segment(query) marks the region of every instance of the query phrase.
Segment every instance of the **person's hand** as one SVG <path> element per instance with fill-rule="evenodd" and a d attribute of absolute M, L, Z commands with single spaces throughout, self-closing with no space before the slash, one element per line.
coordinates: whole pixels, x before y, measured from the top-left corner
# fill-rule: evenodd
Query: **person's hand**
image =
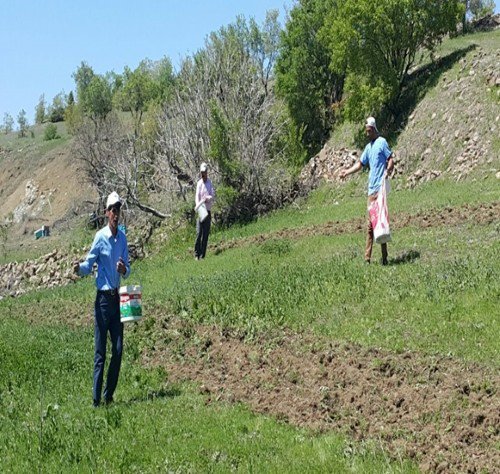
<path fill-rule="evenodd" d="M 347 171 L 344 169 L 340 171 L 339 176 L 341 180 L 344 180 L 347 175 Z"/>
<path fill-rule="evenodd" d="M 212 196 L 211 195 L 207 195 L 205 198 L 205 202 L 208 202 L 212 200 Z"/>
<path fill-rule="evenodd" d="M 79 274 L 80 266 L 80 265 L 78 261 L 74 261 L 76 262 L 73 262 L 73 271 L 75 274 Z"/>
<path fill-rule="evenodd" d="M 123 275 L 126 273 L 126 266 L 122 258 L 123 257 L 120 257 L 117 263 L 117 272 Z"/>

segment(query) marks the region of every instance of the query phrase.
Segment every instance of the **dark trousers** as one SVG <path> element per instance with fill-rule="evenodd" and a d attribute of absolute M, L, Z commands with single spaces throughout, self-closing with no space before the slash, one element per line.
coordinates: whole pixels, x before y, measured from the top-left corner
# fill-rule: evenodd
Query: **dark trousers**
<path fill-rule="evenodd" d="M 211 224 L 211 214 L 209 210 L 207 218 L 202 222 L 198 219 L 197 220 L 196 229 L 197 233 L 195 245 L 195 258 L 205 258 L 206 251 L 207 247 Z"/>
<path fill-rule="evenodd" d="M 108 370 L 106 384 L 104 391 L 104 396 L 105 400 L 111 400 L 117 385 L 121 364 L 123 345 L 123 324 L 120 320 L 120 306 L 118 291 L 113 294 L 109 294 L 98 291 L 95 303 L 95 348 L 94 363 L 93 386 L 93 397 L 94 403 L 99 403 L 101 398 L 106 352 L 107 334 L 109 330 L 112 347 L 111 359 Z"/>

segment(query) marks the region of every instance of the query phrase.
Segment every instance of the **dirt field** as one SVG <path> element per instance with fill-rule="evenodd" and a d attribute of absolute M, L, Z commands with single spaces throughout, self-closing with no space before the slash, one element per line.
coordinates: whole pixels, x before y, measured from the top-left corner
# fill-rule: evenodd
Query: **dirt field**
<path fill-rule="evenodd" d="M 216 327 L 185 327 L 182 321 L 164 321 L 170 341 L 166 347 L 156 340 L 155 351 L 144 355 L 145 362 L 150 365 L 160 365 L 166 368 L 172 381 L 190 380 L 198 384 L 208 403 L 220 401 L 243 402 L 259 413 L 267 414 L 289 423 L 319 431 L 336 430 L 355 440 L 373 442 L 387 450 L 395 460 L 401 455 L 413 458 L 425 472 L 500 472 L 500 401 L 496 390 L 500 381 L 498 373 L 478 365 L 466 365 L 450 358 L 425 356 L 411 351 L 398 354 L 346 344 L 340 344 L 308 335 L 285 332 L 252 344 L 242 341 L 240 335 L 222 331 Z M 182 357 L 176 351 L 181 347 Z"/>

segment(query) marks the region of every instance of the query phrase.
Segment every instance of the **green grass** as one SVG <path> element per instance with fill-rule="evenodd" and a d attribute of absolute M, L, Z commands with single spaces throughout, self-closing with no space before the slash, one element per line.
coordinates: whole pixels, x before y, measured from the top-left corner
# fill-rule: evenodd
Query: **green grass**
<path fill-rule="evenodd" d="M 44 140 L 44 133 L 47 123 L 33 126 L 34 137 L 29 133 L 24 137 L 19 137 L 17 130 L 7 134 L 0 132 L 0 147 L 10 151 L 15 159 L 22 159 L 25 157 L 32 159 L 36 156 L 42 156 L 51 150 L 65 144 L 70 139 L 64 122 L 55 123 L 60 138 L 48 141 Z"/>
<path fill-rule="evenodd" d="M 301 200 L 285 209 L 277 211 L 258 219 L 249 225 L 241 226 L 236 226 L 213 233 L 210 238 L 211 243 L 223 242 L 246 237 L 257 234 L 273 232 L 280 230 L 304 227 L 335 221 L 344 221 L 365 216 L 366 202 L 366 189 L 367 175 L 363 173 L 349 180 L 345 186 L 324 186 L 314 191 L 307 200 Z M 395 190 L 388 198 L 391 212 L 413 214 L 430 210 L 461 206 L 468 204 L 473 205 L 495 201 L 499 197 L 500 187 L 497 179 L 493 176 L 488 176 L 484 179 L 457 183 L 448 179 L 442 179 L 426 183 L 414 189 L 404 189 L 404 183 L 400 180 L 393 180 L 392 185 Z M 176 245 L 183 244 L 177 240 Z"/>
<path fill-rule="evenodd" d="M 309 226 L 336 219 L 343 220 L 364 216 L 365 196 L 351 198 L 335 188 L 322 188 L 298 209 L 290 208 L 273 214 L 247 226 L 214 232 L 210 241 L 219 242 L 270 232 L 270 239 L 258 245 L 243 244 L 198 262 L 192 259 L 193 229 L 184 229 L 157 256 L 134 264 L 130 282 L 143 284 L 145 310 L 153 319 L 165 314 L 175 315 L 196 323 L 211 323 L 239 328 L 251 337 L 276 327 L 289 327 L 298 331 L 305 328 L 324 336 L 394 350 L 412 349 L 430 353 L 450 354 L 464 359 L 496 366 L 500 364 L 497 340 L 500 324 L 496 309 L 500 292 L 500 250 L 497 223 L 486 225 L 465 224 L 451 228 L 437 226 L 426 229 L 411 226 L 396 230 L 389 251 L 396 264 L 383 268 L 376 263 L 380 255 L 378 245 L 374 247 L 374 265 L 367 267 L 363 264 L 364 232 L 334 236 L 312 235 L 298 239 L 278 238 L 271 233 L 281 229 Z M 455 183 L 444 181 L 429 183 L 416 190 L 395 191 L 391 195 L 390 207 L 393 213 L 415 213 L 438 208 L 493 201 L 499 186 L 495 179 L 478 182 Z M 67 287 L 0 302 L 0 306 L 36 319 L 40 311 L 48 321 L 68 320 L 78 324 L 83 324 L 81 308 L 87 306 L 85 315 L 90 312 L 89 302 L 92 298 L 93 283 L 88 279 Z M 342 204 L 331 205 L 333 194 Z"/>
<path fill-rule="evenodd" d="M 0 301 L 0 471 L 44 471 L 224 472 L 412 472 L 416 469 L 409 462 L 390 462 L 385 454 L 370 444 L 353 443 L 334 433 L 319 435 L 250 413 L 244 406 L 210 403 L 190 385 L 171 385 L 162 370 L 146 370 L 140 366 L 141 348 L 150 348 L 155 338 L 161 338 L 161 321 L 172 316 L 191 324 L 208 323 L 237 329 L 249 340 L 283 327 L 328 339 L 399 351 L 410 349 L 428 355 L 446 355 L 499 368 L 500 243 L 498 222 L 480 225 L 471 221 L 454 227 L 437 226 L 424 229 L 414 226 L 396 230 L 389 248 L 392 264 L 385 268 L 376 263 L 380 249 L 374 246 L 374 265 L 363 264 L 364 232 L 334 236 L 310 235 L 299 238 L 277 237 L 273 232 L 359 218 L 365 216 L 364 175 L 342 187 L 322 187 L 308 199 L 242 227 L 214 230 L 210 242 L 222 242 L 270 232 L 270 237 L 253 246 L 246 242 L 199 262 L 192 258 L 194 228 L 181 228 L 156 255 L 134 264 L 129 283 L 142 283 L 145 317 L 139 324 L 127 327 L 124 363 L 115 407 L 94 411 L 91 407 L 92 333 L 91 329 L 94 282 L 89 278 L 63 288 L 40 291 Z M 415 190 L 396 190 L 390 196 L 391 212 L 408 214 L 471 204 L 494 202 L 498 197 L 499 181 L 489 179 L 456 183 L 446 180 L 431 182 Z"/>
<path fill-rule="evenodd" d="M 376 263 L 380 250 L 375 245 L 373 266 L 363 264 L 364 232 L 334 236 L 310 235 L 299 238 L 277 237 L 279 231 L 365 218 L 367 174 L 359 174 L 340 186 L 323 186 L 309 197 L 246 225 L 212 230 L 211 245 L 235 241 L 239 246 L 215 254 L 210 250 L 205 262 L 193 261 L 194 228 L 190 225 L 173 233 L 162 249 L 155 249 L 151 258 L 134 263 L 129 283 L 143 284 L 144 319 L 140 323 L 126 327 L 124 360 L 115 405 L 95 410 L 91 406 L 93 344 L 92 321 L 94 282 L 89 278 L 67 287 L 28 293 L 21 297 L 0 299 L 0 472 L 367 472 L 418 472 L 409 461 L 392 460 L 373 443 L 356 443 L 336 433 L 318 434 L 249 411 L 244 405 L 211 402 L 191 384 L 172 384 L 163 369 L 147 369 L 141 366 L 141 348 L 151 348 L 152 341 L 161 337 L 161 321 L 173 317 L 191 324 L 207 323 L 237 329 L 249 341 L 282 327 L 334 341 L 352 343 L 394 351 L 413 350 L 425 355 L 439 354 L 499 369 L 500 303 L 500 229 L 498 221 L 487 225 L 470 222 L 452 227 L 438 226 L 424 229 L 413 226 L 395 230 L 389 249 L 392 264 L 385 268 Z M 391 214 L 418 214 L 440 209 L 499 201 L 500 183 L 493 175 L 483 179 L 479 171 L 473 179 L 460 183 L 442 178 L 410 190 L 396 180 L 389 201 Z M 442 60 L 428 70 L 433 74 L 416 83 L 410 111 L 425 94 L 436 94 L 435 85 L 443 73 L 453 80 L 461 74 L 459 60 L 473 44 L 496 53 L 500 30 L 447 40 L 437 51 Z M 43 140 L 44 125 L 35 127 L 35 137 L 19 138 L 16 133 L 0 136 L 0 146 L 22 167 L 71 140 L 62 124 L 56 124 L 62 138 L 48 142 Z M 1 257 L 3 262 L 33 258 L 60 246 L 73 253 L 90 244 L 94 232 L 80 226 L 64 240 L 49 239 L 36 248 L 15 250 Z M 352 134 L 359 126 L 351 124 L 336 130 L 331 143 L 352 146 Z M 258 245 L 238 240 L 269 233 Z M 492 103 L 499 98 L 495 91 L 487 91 Z M 493 137 L 493 150 L 500 150 L 500 141 Z M 421 66 L 430 65 L 429 57 L 422 58 Z"/>
<path fill-rule="evenodd" d="M 18 319 L 1 318 L 0 326 L 0 471 L 5 472 L 324 472 L 417 472 L 407 462 L 390 462 L 382 452 L 367 444 L 354 446 L 337 434 L 319 435 L 285 425 L 267 417 L 253 415 L 242 405 L 206 404 L 205 398 L 188 385 L 171 385 L 161 370 L 145 370 L 140 368 L 134 348 L 127 347 L 118 392 L 118 402 L 109 408 L 91 409 L 92 333 L 90 329 L 71 330 L 59 325 L 29 325 Z"/>

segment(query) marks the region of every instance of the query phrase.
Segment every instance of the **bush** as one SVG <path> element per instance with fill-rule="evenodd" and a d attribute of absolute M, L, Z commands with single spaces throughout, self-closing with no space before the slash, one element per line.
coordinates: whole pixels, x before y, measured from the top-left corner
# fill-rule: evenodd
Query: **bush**
<path fill-rule="evenodd" d="M 51 123 L 46 126 L 44 133 L 44 140 L 47 141 L 60 138 L 60 136 L 57 132 L 57 127 L 58 126 L 53 123 Z"/>

